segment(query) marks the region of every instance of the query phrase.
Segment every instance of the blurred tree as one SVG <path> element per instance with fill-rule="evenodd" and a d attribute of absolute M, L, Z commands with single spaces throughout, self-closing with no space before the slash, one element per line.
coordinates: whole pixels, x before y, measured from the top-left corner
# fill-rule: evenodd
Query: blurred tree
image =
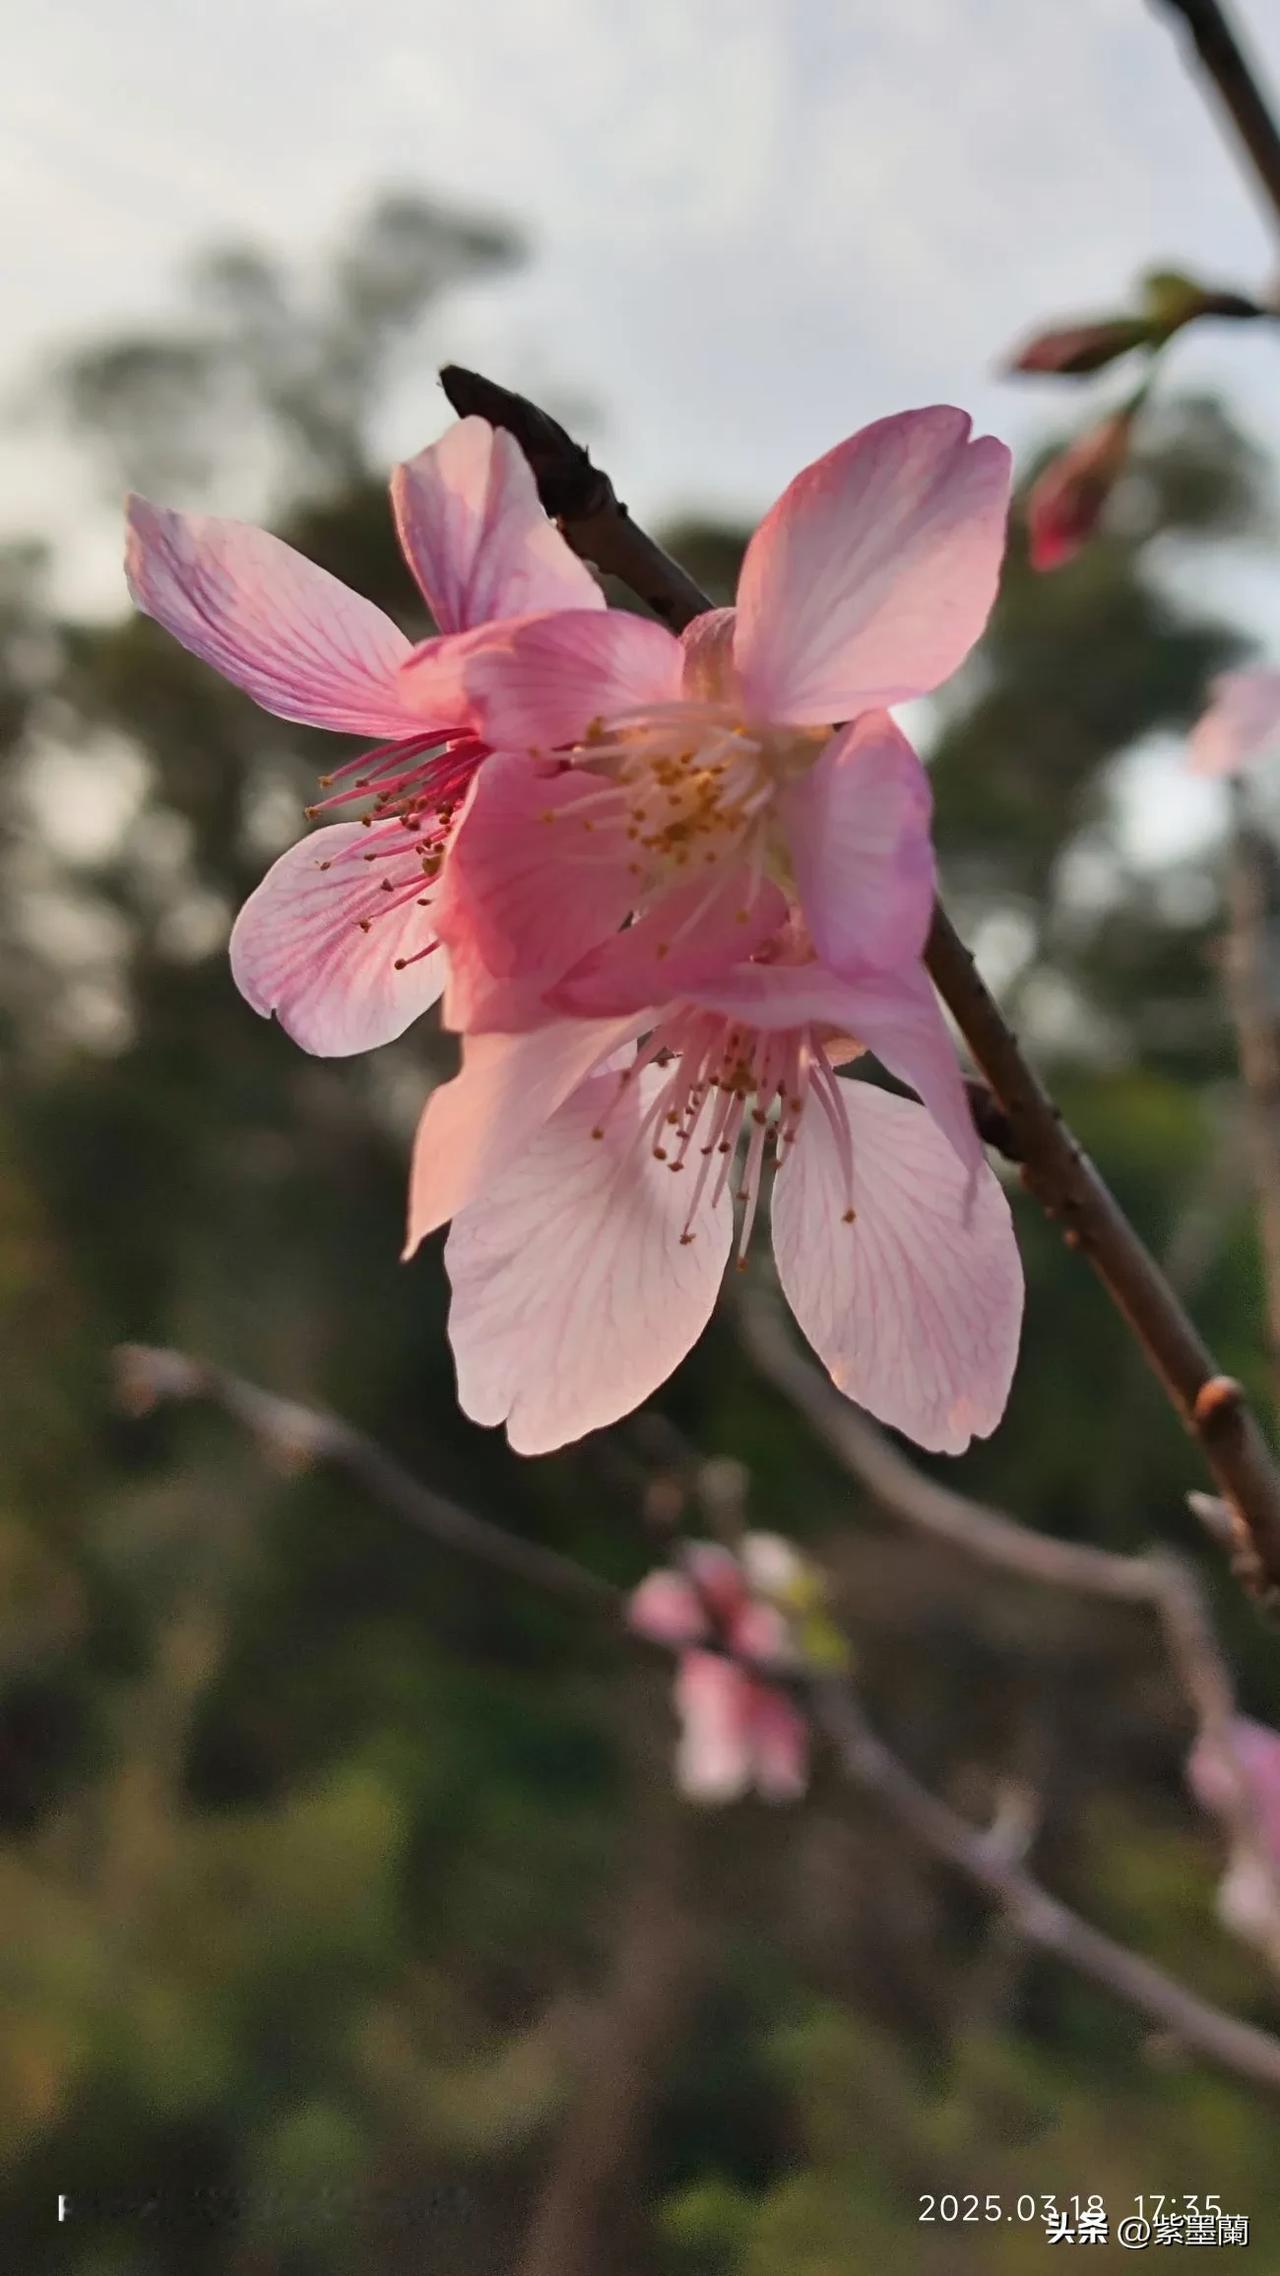
<path fill-rule="evenodd" d="M 370 1062 L 311 1062 L 236 997 L 224 959 L 231 912 L 289 837 L 333 741 L 268 718 L 141 621 L 61 622 L 20 544 L 0 564 L 0 1287 L 0 1898 L 7 1929 L 0 1979 L 0 2219 L 23 2274 L 269 2276 L 518 2268 L 531 2234 L 615 2238 L 628 2276 L 835 2276 L 884 2263 L 926 2275 L 1026 2266 L 1026 2236 L 919 2226 L 917 2191 L 1105 2188 L 1115 2204 L 1173 2174 L 1274 2221 L 1268 2119 L 1236 2088 L 1140 2063 L 1130 2022 L 997 1940 L 966 1900 L 828 1785 L 785 1822 L 754 1806 L 684 1825 L 677 1905 L 646 1845 L 672 1737 L 659 1681 L 620 1684 L 614 1658 L 554 1607 L 438 1558 L 328 1478 L 268 1476 L 252 1451 L 194 1416 L 133 1430 L 109 1414 L 103 1354 L 121 1336 L 181 1342 L 353 1417 L 461 1497 L 627 1578 L 647 1563 L 641 1431 L 525 1465 L 456 1414 L 438 1255 L 397 1265 L 406 1138 L 423 1089 L 450 1049 L 426 1027 Z M 1228 1366 L 1258 1366 L 1252 1236 L 1239 1188 L 1216 1173 L 1233 1069 L 1208 951 L 1219 917 L 1209 863 L 1136 870 L 1114 799 L 1126 751 L 1187 719 L 1235 636 L 1164 586 L 1165 532 L 1198 541 L 1259 527 L 1260 472 L 1218 410 L 1171 410 L 1110 537 L 1054 580 L 1032 579 L 1017 543 L 988 646 L 940 711 L 934 764 L 948 885 L 995 950 L 1012 937 L 1026 1023 L 1069 1087 L 1071 1110 L 1152 1240 L 1195 1262 L 1199 1308 Z M 924 1774 L 979 1816 L 1034 1734 L 1049 1880 L 1229 2004 L 1266 2013 L 1247 1961 L 1206 1929 L 1217 1853 L 1176 1789 L 1185 1730 L 1152 1641 L 1121 1608 L 1107 1618 L 986 1581 L 886 1531 L 752 1377 L 721 1328 L 662 1396 L 699 1442 L 752 1464 L 755 1517 L 817 1541 L 838 1580 L 874 1712 Z M 516 257 L 507 230 L 404 195 L 376 205 L 312 291 L 251 249 L 199 263 L 191 308 L 170 332 L 93 344 L 63 364 L 57 400 L 116 478 L 203 488 L 222 507 L 255 459 L 283 533 L 416 630 L 422 609 L 395 549 L 373 434 L 387 384 L 452 285 Z M 1061 1533 L 1130 1547 L 1178 1525 L 1187 1454 L 1077 1260 L 1023 1211 L 1031 1294 L 1026 1352 L 1008 1424 L 960 1472 Z M 57 2194 L 160 2189 L 185 2216 L 52 2223 Z M 730 598 L 743 534 L 700 522 L 668 536 L 715 598 Z M 634 1956 L 685 1950 L 677 1919 L 695 1921 L 697 1963 L 639 2015 L 627 1997 Z M 1227 1603 L 1254 1711 L 1280 1719 L 1274 1656 Z M 608 2052 L 617 2142 L 590 2119 L 589 2049 Z M 570 2222 L 574 2141 L 591 2202 Z"/>

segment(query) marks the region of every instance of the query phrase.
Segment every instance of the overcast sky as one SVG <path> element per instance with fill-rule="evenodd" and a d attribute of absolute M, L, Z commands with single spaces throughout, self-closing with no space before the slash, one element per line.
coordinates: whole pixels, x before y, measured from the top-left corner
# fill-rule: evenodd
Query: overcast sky
<path fill-rule="evenodd" d="M 957 400 L 1017 444 L 1066 402 L 1050 388 L 994 381 L 993 360 L 1037 318 L 1112 303 L 1136 269 L 1160 259 L 1257 286 L 1271 269 L 1267 227 L 1160 14 L 1141 0 L 590 0 L 185 0 L 64 0 L 11 26 L 0 147 L 0 266 L 5 276 L 5 360 L 18 378 L 44 343 L 165 311 L 181 261 L 206 241 L 247 236 L 301 257 L 317 250 L 376 187 L 414 184 L 515 217 L 536 248 L 526 273 L 456 299 L 440 334 L 441 349 L 523 383 L 586 395 L 605 412 L 608 462 L 638 513 L 691 503 L 755 513 L 798 466 L 867 418 L 922 400 Z M 27 439 L 2 460 L 7 522 L 46 518 L 67 542 L 70 586 L 111 596 L 115 539 L 81 513 L 78 480 Z M 1176 350 L 1177 376 L 1219 384 L 1251 426 L 1280 453 L 1280 346 L 1219 326 Z M 1271 0 L 1235 0 L 1256 57 L 1280 86 L 1280 11 Z M 398 406 L 392 448 L 414 449 L 445 423 L 443 400 L 426 385 Z"/>

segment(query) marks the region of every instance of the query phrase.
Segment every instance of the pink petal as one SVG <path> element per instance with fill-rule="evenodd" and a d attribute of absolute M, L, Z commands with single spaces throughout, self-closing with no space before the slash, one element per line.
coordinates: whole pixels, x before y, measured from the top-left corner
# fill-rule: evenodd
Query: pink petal
<path fill-rule="evenodd" d="M 730 608 L 710 610 L 696 618 L 686 627 L 681 637 L 684 651 L 683 694 L 692 702 L 731 703 L 738 699 L 738 683 L 733 658 L 733 643 L 736 612 Z"/>
<path fill-rule="evenodd" d="M 707 1630 L 706 1616 L 695 1589 L 683 1575 L 660 1569 L 649 1574 L 629 1598 L 627 1609 L 627 1625 L 636 1632 L 659 1643 L 673 1645 L 688 1645 L 705 1638 Z"/>
<path fill-rule="evenodd" d="M 795 1656 L 787 1621 L 778 1608 L 771 1604 L 744 1596 L 732 1625 L 730 1640 L 735 1653 L 763 1663 L 794 1664 Z"/>
<path fill-rule="evenodd" d="M 1251 1812 L 1255 1829 L 1275 1866 L 1280 1867 L 1280 1733 L 1248 1718 L 1237 1716 L 1231 1720 L 1228 1745 L 1225 1749 L 1216 1737 L 1199 1736 L 1187 1760 L 1188 1781 L 1197 1803 L 1230 1823 L 1239 1806 L 1243 1780 L 1243 1797 Z"/>
<path fill-rule="evenodd" d="M 684 1549 L 684 1565 L 696 1594 L 719 1629 L 731 1634 L 752 1608 L 742 1566 L 735 1554 L 722 1544 L 695 1540 Z"/>
<path fill-rule="evenodd" d="M 465 631 L 493 619 L 559 609 L 604 609 L 604 594 L 541 507 L 532 471 L 512 436 L 473 416 L 459 421 L 441 440 L 394 470 L 391 495 L 401 545 L 441 633 Z"/>
<path fill-rule="evenodd" d="M 692 1650 L 681 1658 L 676 1681 L 676 1704 L 682 1727 L 677 1756 L 677 1778 L 681 1791 L 690 1799 L 710 1804 L 725 1803 L 743 1796 L 750 1785 L 753 1769 L 750 1680 L 723 1657 Z"/>
<path fill-rule="evenodd" d="M 468 1032 L 485 1027 L 516 1028 L 536 1017 L 543 993 L 623 923 L 636 891 L 624 819 L 607 821 L 585 803 L 597 797 L 601 785 L 581 771 L 540 774 L 524 755 L 504 753 L 486 759 L 452 840 L 434 915 L 454 967 L 446 1009 L 449 1024 Z"/>
<path fill-rule="evenodd" d="M 546 752 L 581 741 L 592 723 L 643 706 L 673 701 L 680 696 L 683 654 L 680 642 L 663 626 L 622 611 L 578 609 L 524 620 L 480 644 L 467 668 L 466 683 L 477 731 L 496 749 Z"/>
<path fill-rule="evenodd" d="M 873 1053 L 888 1071 L 915 1089 L 939 1127 L 971 1174 L 985 1160 L 974 1126 L 954 1046 L 930 982 L 921 966 L 908 967 L 898 974 L 871 972 L 852 977 L 833 974 L 816 962 L 797 966 L 745 965 L 696 986 L 694 999 L 706 1008 L 745 1018 L 758 1027 L 776 1030 L 812 1023 L 856 1040 Z M 847 1046 L 837 1056 L 848 1057 Z"/>
<path fill-rule="evenodd" d="M 408 737 L 423 723 L 402 701 L 397 686 L 398 669 L 411 652 L 407 638 L 378 608 L 274 536 L 241 522 L 172 512 L 133 495 L 128 502 L 127 580 L 134 602 L 186 647 L 280 718 L 380 738 Z"/>
<path fill-rule="evenodd" d="M 983 1163 L 970 1201 L 964 1170 L 928 1115 L 915 1104 L 841 1077 L 839 1085 L 852 1133 L 854 1223 L 844 1223 L 845 1191 L 837 1152 L 826 1118 L 809 1104 L 795 1149 L 776 1179 L 773 1204 L 774 1245 L 781 1285 L 802 1329 L 840 1389 L 881 1421 L 904 1432 L 929 1451 L 956 1453 L 993 1430 L 1004 1411 L 1017 1354 L 1022 1305 L 1022 1275 L 1007 1202 L 997 1180 Z"/>
<path fill-rule="evenodd" d="M 785 491 L 750 541 L 739 582 L 735 655 L 748 703 L 757 718 L 800 724 L 835 722 L 930 691 L 957 669 L 982 630 L 994 598 L 1003 550 L 1010 481 L 1010 453 L 992 437 L 970 441 L 970 420 L 960 410 L 939 406 L 877 421 L 804 470 Z"/>
<path fill-rule="evenodd" d="M 670 891 L 643 917 L 590 951 L 549 993 L 548 1000 L 558 1009 L 584 1016 L 599 1016 L 652 1006 L 689 992 L 698 982 L 747 957 L 776 934 L 786 915 L 786 898 L 770 881 L 756 882 L 742 865 L 709 886 L 703 877 Z"/>
<path fill-rule="evenodd" d="M 807 1790 L 809 1775 L 809 1728 L 803 1713 L 789 1696 L 769 1684 L 754 1685 L 749 1716 L 749 1739 L 756 1787 L 763 1798 L 774 1803 L 801 1799 Z"/>
<path fill-rule="evenodd" d="M 818 957 L 836 970 L 889 967 L 920 956 L 930 926 L 937 878 L 930 832 L 932 801 L 927 775 L 914 751 L 885 713 L 873 712 L 858 719 L 827 744 L 813 769 L 784 791 L 782 812 L 800 899 Z"/>
<path fill-rule="evenodd" d="M 693 1346 L 713 1310 L 731 1239 L 731 1205 L 724 1194 L 715 1208 L 706 1194 L 694 1216 L 692 1241 L 681 1243 L 691 1180 L 654 1161 L 649 1140 L 639 1140 L 640 1114 L 664 1083 L 660 1071 L 651 1068 L 620 1093 L 617 1075 L 596 1076 L 581 1087 L 485 1197 L 455 1219 L 444 1255 L 454 1291 L 449 1323 L 463 1410 L 478 1423 L 506 1425 L 515 1451 L 542 1454 L 617 1420 L 649 1396 Z"/>
<path fill-rule="evenodd" d="M 1232 775 L 1251 762 L 1280 748 L 1280 671 L 1253 670 L 1222 674 L 1212 683 L 1211 701 L 1192 733 L 1190 745 L 1192 771 L 1207 775 Z"/>
<path fill-rule="evenodd" d="M 431 1092 L 417 1129 L 411 1170 L 406 1258 L 413 1254 L 423 1238 L 470 1204 L 482 1200 L 488 1188 L 501 1178 L 580 1083 L 635 1032 L 635 1020 L 621 1021 L 558 1021 L 541 1032 L 518 1035 L 488 1034 L 465 1039 L 460 1073 Z"/>
<path fill-rule="evenodd" d="M 428 638 L 415 645 L 404 658 L 397 678 L 397 695 L 419 731 L 426 725 L 475 731 L 475 708 L 467 691 L 467 673 L 476 654 L 488 644 L 509 634 L 513 623 L 531 620 L 506 620 L 499 626 L 484 624 L 472 630 Z"/>
<path fill-rule="evenodd" d="M 313 831 L 279 858 L 243 906 L 230 937 L 230 960 L 235 983 L 254 1009 L 266 1017 L 274 1013 L 293 1040 L 312 1054 L 337 1057 L 362 1052 L 393 1040 L 438 999 L 445 982 L 444 955 L 432 946 L 435 936 L 430 913 L 419 904 L 426 888 L 415 857 L 365 861 L 385 835 L 351 823 Z M 397 958 L 419 959 L 396 971 Z M 384 878 L 394 890 L 383 894 Z"/>

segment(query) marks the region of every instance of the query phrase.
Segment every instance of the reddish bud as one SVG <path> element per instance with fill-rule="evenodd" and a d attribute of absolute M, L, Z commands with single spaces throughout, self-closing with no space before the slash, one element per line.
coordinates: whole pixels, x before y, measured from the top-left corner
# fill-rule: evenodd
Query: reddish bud
<path fill-rule="evenodd" d="M 1138 406 L 1132 403 L 1087 431 L 1046 467 L 1032 487 L 1027 506 L 1031 566 L 1041 572 L 1059 568 L 1075 556 L 1096 530 L 1109 497 L 1127 463 Z"/>
<path fill-rule="evenodd" d="M 1037 334 L 1025 343 L 1008 365 L 1009 371 L 1053 374 L 1063 376 L 1085 376 L 1103 368 L 1120 357 L 1148 343 L 1151 329 L 1145 319 L 1123 317 L 1086 321 Z"/>

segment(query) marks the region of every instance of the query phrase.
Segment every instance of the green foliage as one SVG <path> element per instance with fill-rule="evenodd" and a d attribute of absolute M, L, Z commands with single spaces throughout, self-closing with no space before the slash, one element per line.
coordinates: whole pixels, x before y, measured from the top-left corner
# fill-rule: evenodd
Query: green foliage
<path fill-rule="evenodd" d="M 452 1049 L 425 1029 L 366 1064 L 309 1062 L 235 996 L 224 961 L 229 915 L 294 828 L 333 741 L 267 718 L 140 621 L 60 622 L 42 590 L 35 551 L 16 541 L 0 563 L 0 864 L 0 1293 L 0 2218 L 23 2276 L 267 2276 L 513 2271 L 582 2099 L 601 2110 L 608 2191 L 591 2276 L 836 2276 L 878 2266 L 929 2276 L 1027 2267 L 1026 2231 L 920 2226 L 919 2192 L 1102 2189 L 1118 2210 L 1141 2188 L 1208 2187 L 1276 2234 L 1269 2117 L 1240 2089 L 1182 2065 L 1096 1992 L 1031 1959 L 821 1772 L 811 1808 L 694 1823 L 667 1798 L 671 1728 L 663 1687 L 564 1612 L 448 1559 L 330 1477 L 275 1474 L 223 1424 L 191 1414 L 128 1424 L 111 1410 L 105 1354 L 119 1338 L 171 1340 L 352 1418 L 446 1491 L 627 1581 L 652 1562 L 640 1429 L 524 1466 L 456 1413 L 439 1255 L 398 1265 L 406 1138 L 421 1095 Z M 1163 585 L 1161 532 L 1217 541 L 1266 529 L 1258 467 L 1219 410 L 1199 403 L 1153 429 L 1113 533 L 1052 580 L 1032 578 L 1017 543 L 988 644 L 938 716 L 934 767 L 945 874 L 981 941 L 1015 918 L 1025 944 L 1013 994 L 1072 1116 L 1149 1241 L 1182 1273 L 1223 1362 L 1265 1397 L 1251 1210 L 1234 1158 L 1231 1042 L 1216 999 L 1214 849 L 1159 878 L 1131 874 L 1117 824 L 1117 766 L 1132 744 L 1186 724 L 1237 636 Z M 1255 1968 L 1211 1921 L 1219 1851 L 1180 1790 L 1187 1721 L 1144 1622 L 1000 1584 L 889 1529 L 759 1384 L 721 1322 L 658 1402 L 700 1445 L 751 1465 L 754 1521 L 796 1534 L 829 1569 L 875 1719 L 926 1777 L 977 1818 L 1006 1778 L 1033 1778 L 1045 1813 L 1036 1864 L 1062 1894 L 1227 2005 L 1275 2020 Z M 394 545 L 372 430 L 387 385 L 454 279 L 498 271 L 518 250 L 506 228 L 403 196 L 377 206 L 313 287 L 245 248 L 200 266 L 189 314 L 156 336 L 92 343 L 63 370 L 62 407 L 112 468 L 224 502 L 248 436 L 267 453 L 281 531 L 419 633 L 426 622 Z M 1025 1349 L 1007 1425 L 948 1473 L 1063 1536 L 1128 1548 L 1187 1533 L 1192 1457 L 1079 1259 L 1018 1199 L 1030 1288 Z M 1253 1713 L 1280 1719 L 1274 1647 L 1224 1586 L 1221 1609 Z M 743 534 L 686 522 L 670 540 L 718 601 L 731 597 Z M 161 2193 L 161 2215 L 54 2226 L 58 2192 Z M 86 853 L 67 823 L 107 801 L 123 819 Z"/>

